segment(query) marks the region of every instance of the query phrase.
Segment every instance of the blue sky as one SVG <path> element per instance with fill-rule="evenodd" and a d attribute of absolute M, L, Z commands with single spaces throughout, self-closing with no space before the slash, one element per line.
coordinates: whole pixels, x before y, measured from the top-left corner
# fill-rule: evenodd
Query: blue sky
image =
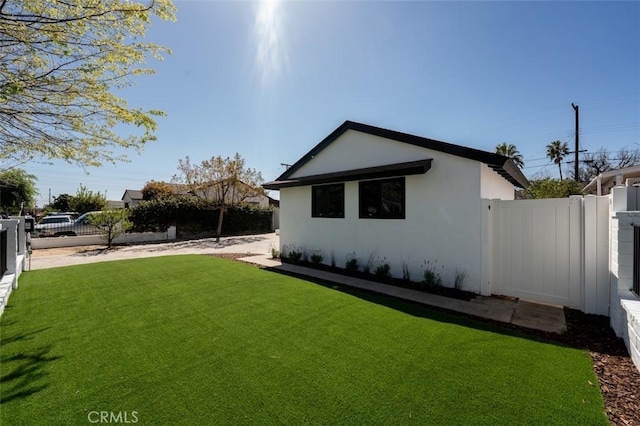
<path fill-rule="evenodd" d="M 111 199 L 120 199 L 125 189 L 141 189 L 148 180 L 170 180 L 180 159 L 188 155 L 195 163 L 212 156 L 242 154 L 248 166 L 259 170 L 268 182 L 284 171 L 280 163 L 293 163 L 347 119 L 493 152 L 497 143 L 514 143 L 525 159 L 524 173 L 531 179 L 543 175 L 558 176 L 557 167 L 545 158 L 545 146 L 555 139 L 574 144 L 574 113 L 571 102 L 580 106 L 581 148 L 591 152 L 603 147 L 614 153 L 622 147 L 640 149 L 640 2 L 437 2 L 369 1 L 265 2 L 177 1 L 177 22 L 154 22 L 147 35 L 149 40 L 168 47 L 174 52 L 161 62 L 149 60 L 157 75 L 137 78 L 134 86 L 121 92 L 133 107 L 164 110 L 168 115 L 158 120 L 157 142 L 149 143 L 141 154 L 129 152 L 130 162 L 84 170 L 78 166 L 56 162 L 52 165 L 30 163 L 24 168 L 38 177 L 38 206 L 48 203 L 49 195 L 74 194 L 81 183 Z"/>

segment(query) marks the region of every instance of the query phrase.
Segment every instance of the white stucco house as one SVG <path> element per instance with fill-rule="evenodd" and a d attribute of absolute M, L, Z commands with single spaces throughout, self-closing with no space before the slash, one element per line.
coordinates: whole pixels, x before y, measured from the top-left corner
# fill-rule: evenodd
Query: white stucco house
<path fill-rule="evenodd" d="M 526 188 L 529 183 L 518 167 L 507 157 L 488 152 L 350 121 L 346 121 L 276 179 L 263 185 L 267 190 L 280 190 L 280 250 L 285 252 L 293 247 L 310 252 L 321 252 L 325 263 L 344 267 L 347 257 L 355 255 L 363 265 L 370 258 L 390 263 L 392 276 L 403 277 L 403 269 L 407 269 L 415 282 L 422 279 L 425 262 L 429 262 L 440 274 L 445 285 L 452 285 L 457 271 L 465 274 L 465 289 L 479 293 L 483 274 L 482 244 L 484 244 L 483 199 L 514 199 L 514 187 Z"/>
<path fill-rule="evenodd" d="M 635 185 L 640 184 L 640 166 L 638 165 L 602 172 L 591 180 L 583 189 L 584 194 L 606 195 L 610 193 L 615 186 L 628 185 Z"/>

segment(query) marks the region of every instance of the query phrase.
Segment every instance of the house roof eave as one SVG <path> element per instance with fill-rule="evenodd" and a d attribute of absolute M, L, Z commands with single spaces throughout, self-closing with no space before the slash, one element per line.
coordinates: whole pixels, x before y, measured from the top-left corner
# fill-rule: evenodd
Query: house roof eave
<path fill-rule="evenodd" d="M 431 167 L 432 159 L 424 159 L 422 160 L 357 169 L 351 170 L 314 175 L 297 178 L 292 178 L 274 181 L 263 184 L 264 189 L 277 190 L 284 188 L 311 185 L 323 184 L 361 180 L 374 179 L 421 174 L 426 173 Z"/>
<path fill-rule="evenodd" d="M 377 127 L 347 120 L 308 152 L 277 178 L 274 182 L 286 181 L 298 170 L 317 155 L 321 151 L 337 139 L 348 130 L 353 130 L 425 148 L 430 149 L 481 162 L 486 164 L 515 186 L 525 188 L 529 187 L 529 182 L 520 169 L 507 157 L 497 154 L 427 138 Z"/>

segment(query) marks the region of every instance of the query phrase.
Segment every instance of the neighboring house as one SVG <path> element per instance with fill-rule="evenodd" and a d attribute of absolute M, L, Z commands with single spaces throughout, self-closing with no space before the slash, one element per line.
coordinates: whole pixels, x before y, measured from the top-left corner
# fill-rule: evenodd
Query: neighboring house
<path fill-rule="evenodd" d="M 421 281 L 425 267 L 433 268 L 442 275 L 443 281 L 453 283 L 457 269 L 466 275 L 466 289 L 480 292 L 483 263 L 480 249 L 485 243 L 486 199 L 513 200 L 515 187 L 527 187 L 530 183 L 510 158 L 492 153 L 354 122 L 346 121 L 274 181 L 262 185 L 267 189 L 280 191 L 280 247 L 283 254 L 292 249 L 322 253 L 325 263 L 335 262 L 336 266 L 344 267 L 346 258 L 355 255 L 363 266 L 370 259 L 377 259 L 371 270 L 383 261 L 390 263 L 392 276 L 402 277 L 405 267 L 414 281 Z"/>
<path fill-rule="evenodd" d="M 122 197 L 122 201 L 124 202 L 124 207 L 127 208 L 133 207 L 143 201 L 143 195 L 141 190 L 136 190 L 126 189 Z"/>
<path fill-rule="evenodd" d="M 602 172 L 588 183 L 583 189 L 583 194 L 608 195 L 613 187 L 621 185 L 631 185 L 636 183 L 640 183 L 640 165 Z"/>

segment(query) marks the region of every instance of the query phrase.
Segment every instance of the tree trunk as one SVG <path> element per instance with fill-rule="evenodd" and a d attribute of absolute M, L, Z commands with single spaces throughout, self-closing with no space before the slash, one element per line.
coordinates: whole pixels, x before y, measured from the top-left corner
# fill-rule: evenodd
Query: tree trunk
<path fill-rule="evenodd" d="M 561 164 L 560 163 L 558 164 L 559 168 L 559 174 L 561 182 L 563 180 L 561 168 Z"/>
<path fill-rule="evenodd" d="M 216 242 L 219 242 L 221 234 L 223 221 L 223 218 L 225 210 L 225 206 L 221 204 L 220 208 L 216 233 Z"/>

